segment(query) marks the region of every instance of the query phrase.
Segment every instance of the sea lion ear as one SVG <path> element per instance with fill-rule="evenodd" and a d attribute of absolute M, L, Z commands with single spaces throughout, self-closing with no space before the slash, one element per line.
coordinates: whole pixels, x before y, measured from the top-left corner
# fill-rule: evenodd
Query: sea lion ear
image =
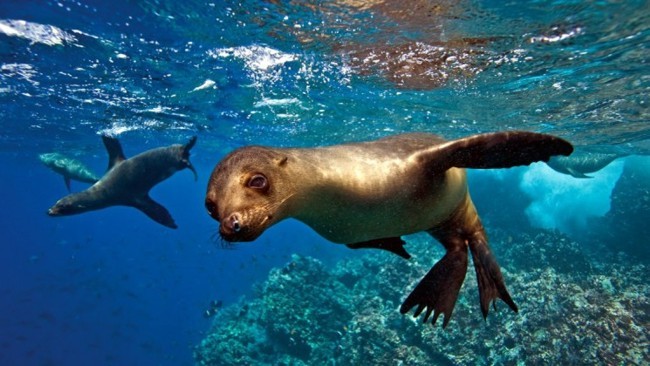
<path fill-rule="evenodd" d="M 276 164 L 281 167 L 286 165 L 287 161 L 288 161 L 288 157 L 286 156 L 281 156 L 274 159 Z"/>

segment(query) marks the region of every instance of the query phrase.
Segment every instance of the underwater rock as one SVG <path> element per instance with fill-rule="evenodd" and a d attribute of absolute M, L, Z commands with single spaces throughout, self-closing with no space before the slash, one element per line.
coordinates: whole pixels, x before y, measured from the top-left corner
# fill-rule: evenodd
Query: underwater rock
<path fill-rule="evenodd" d="M 504 267 L 524 271 L 531 269 L 545 268 L 552 267 L 554 271 L 561 273 L 587 272 L 591 270 L 591 264 L 587 258 L 590 250 L 581 244 L 571 239 L 566 235 L 558 231 L 552 231 L 531 228 L 527 231 L 515 234 L 495 228 L 490 233 L 491 239 L 503 243 L 496 252 L 502 260 Z M 525 253 L 523 259 L 521 253 Z"/>
<path fill-rule="evenodd" d="M 646 157 L 630 157 L 626 158 L 624 169 L 611 195 L 611 208 L 604 218 L 593 219 L 591 226 L 599 229 L 594 232 L 595 239 L 603 241 L 609 249 L 615 252 L 621 251 L 639 258 L 646 258 L 650 256 L 650 246 L 646 245 L 640 238 L 646 238 L 650 237 L 650 196 L 650 159 Z"/>
<path fill-rule="evenodd" d="M 444 254 L 441 248 L 424 235 L 409 236 L 406 241 L 413 258 L 406 260 L 390 253 L 370 251 L 365 255 L 341 261 L 329 269 L 315 259 L 293 256 L 286 266 L 272 270 L 267 280 L 257 288 L 256 296 L 225 307 L 215 316 L 211 332 L 193 351 L 198 365 L 244 365 L 263 364 L 286 365 L 433 365 L 479 365 L 496 364 L 515 365 L 523 361 L 528 364 L 644 364 L 649 360 L 647 324 L 650 320 L 650 287 L 646 280 L 650 270 L 643 264 L 631 264 L 622 256 L 604 259 L 583 249 L 575 242 L 562 235 L 542 230 L 515 234 L 492 229 L 492 247 L 499 258 L 504 258 L 503 273 L 511 285 L 513 297 L 521 307 L 518 315 L 503 311 L 505 304 L 497 302 L 498 311 L 483 324 L 480 307 L 476 301 L 477 285 L 471 264 L 449 327 L 443 330 L 399 313 L 399 304 L 431 264 Z"/>

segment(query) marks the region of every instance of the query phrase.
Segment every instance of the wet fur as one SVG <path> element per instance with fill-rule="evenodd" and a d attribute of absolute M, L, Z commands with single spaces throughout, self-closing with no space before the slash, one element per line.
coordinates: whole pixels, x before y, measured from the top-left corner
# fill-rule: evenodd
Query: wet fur
<path fill-rule="evenodd" d="M 106 174 L 92 186 L 84 191 L 66 196 L 57 201 L 48 211 L 49 216 L 57 216 L 72 215 L 119 205 L 137 208 L 155 221 L 169 228 L 177 227 L 172 217 L 164 207 L 149 197 L 149 192 L 153 187 L 171 176 L 178 171 L 189 168 L 197 175 L 189 160 L 189 150 L 195 145 L 196 137 L 192 138 L 186 145 L 177 144 L 148 150 L 129 159 L 125 158 L 118 140 L 108 136 L 101 136 L 109 156 L 109 165 Z"/>
<path fill-rule="evenodd" d="M 225 240 L 233 242 L 254 240 L 269 227 L 286 218 L 293 217 L 307 224 L 328 240 L 355 248 L 375 248 L 388 250 L 408 259 L 401 236 L 425 230 L 444 246 L 447 253 L 429 272 L 406 299 L 400 309 L 403 314 L 415 307 L 415 317 L 427 310 L 423 318 L 426 322 L 433 313 L 433 324 L 440 314 L 444 315 L 443 327 L 448 324 L 467 269 L 469 251 L 472 255 L 478 281 L 481 311 L 486 317 L 490 304 L 500 298 L 514 311 L 519 310 L 507 290 L 499 267 L 488 245 L 487 237 L 468 192 L 464 168 L 503 168 L 547 160 L 554 155 L 569 155 L 573 149 L 568 142 L 553 136 L 524 132 L 504 132 L 478 135 L 451 141 L 429 134 L 404 134 L 373 141 L 307 149 L 281 149 L 256 146 L 240 148 L 232 152 L 215 167 L 209 182 L 206 197 L 206 206 L 213 218 L 220 222 L 220 234 Z M 268 184 L 263 191 L 249 185 L 250 179 L 261 174 L 267 178 Z"/>

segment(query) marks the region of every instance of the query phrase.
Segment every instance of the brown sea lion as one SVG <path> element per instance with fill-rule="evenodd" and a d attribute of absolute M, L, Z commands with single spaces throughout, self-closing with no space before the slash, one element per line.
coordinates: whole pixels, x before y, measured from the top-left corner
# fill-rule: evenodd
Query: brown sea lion
<path fill-rule="evenodd" d="M 215 168 L 209 181 L 205 203 L 210 215 L 220 223 L 219 233 L 228 242 L 251 241 L 272 225 L 286 218 L 292 217 L 306 223 L 326 239 L 353 248 L 380 248 L 409 259 L 401 236 L 426 230 L 446 248 L 446 254 L 432 268 L 402 304 L 400 311 L 404 314 L 417 305 L 416 318 L 426 309 L 425 323 L 433 311 L 434 325 L 440 313 L 444 314 L 443 328 L 448 324 L 467 269 L 468 248 L 472 255 L 479 286 L 480 303 L 483 316 L 487 316 L 489 304 L 499 298 L 517 313 L 517 307 L 506 289 L 500 268 L 488 245 L 486 235 L 468 191 L 464 168 L 504 168 L 547 160 L 554 155 L 569 155 L 574 149 L 569 142 L 553 136 L 528 132 L 502 132 L 476 135 L 448 142 L 435 135 L 422 133 L 392 136 L 375 141 L 316 148 L 275 148 L 252 146 L 237 149 L 224 158 Z"/>
<path fill-rule="evenodd" d="M 102 139 L 109 156 L 109 163 L 107 172 L 99 181 L 86 190 L 66 196 L 57 201 L 48 211 L 48 215 L 53 216 L 72 215 L 118 205 L 135 207 L 155 221 L 169 228 L 178 228 L 168 210 L 149 196 L 149 191 L 157 184 L 170 177 L 178 171 L 188 168 L 193 172 L 196 180 L 197 174 L 189 159 L 190 149 L 196 144 L 196 137 L 192 137 L 188 143 L 184 145 L 178 144 L 149 150 L 128 159 L 124 156 L 120 143 L 116 138 L 104 135 Z"/>

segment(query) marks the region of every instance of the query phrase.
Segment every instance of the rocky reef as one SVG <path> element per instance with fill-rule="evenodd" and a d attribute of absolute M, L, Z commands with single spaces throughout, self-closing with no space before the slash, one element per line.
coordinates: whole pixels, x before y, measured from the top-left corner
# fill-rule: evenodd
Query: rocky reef
<path fill-rule="evenodd" d="M 593 240 L 605 242 L 608 247 L 616 249 L 641 259 L 650 257 L 650 246 L 646 244 L 644 238 L 650 237 L 650 185 L 650 158 L 646 156 L 627 157 L 624 170 L 611 195 L 611 210 L 602 218 L 594 219 L 590 226 L 597 229 L 592 232 Z"/>
<path fill-rule="evenodd" d="M 407 236 L 408 250 L 414 256 L 408 261 L 387 252 L 372 252 L 341 261 L 331 269 L 315 259 L 295 256 L 283 267 L 272 270 L 267 280 L 257 287 L 255 296 L 223 308 L 215 317 L 210 333 L 195 347 L 194 356 L 198 365 L 360 365 L 416 365 L 557 364 L 646 364 L 650 361 L 648 331 L 650 320 L 650 285 L 646 282 L 650 271 L 642 261 L 636 262 L 623 254 L 580 244 L 558 233 L 535 231 L 516 233 L 490 230 L 492 247 L 501 265 L 508 288 L 520 310 L 518 314 L 511 312 L 503 303 L 483 321 L 479 306 L 476 280 L 471 264 L 449 326 L 443 330 L 440 321 L 433 327 L 398 311 L 400 304 L 434 262 L 442 256 L 442 247 L 426 235 Z"/>

